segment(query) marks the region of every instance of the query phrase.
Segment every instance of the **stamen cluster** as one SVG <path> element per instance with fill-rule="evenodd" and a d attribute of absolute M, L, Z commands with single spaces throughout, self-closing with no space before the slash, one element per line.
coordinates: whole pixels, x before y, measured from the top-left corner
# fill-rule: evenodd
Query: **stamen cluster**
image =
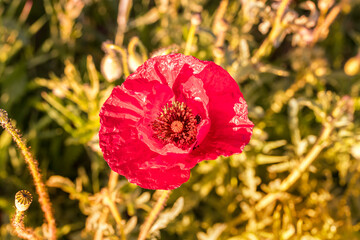
<path fill-rule="evenodd" d="M 185 103 L 181 102 L 176 101 L 166 105 L 159 114 L 156 120 L 152 122 L 152 128 L 154 132 L 154 137 L 158 139 L 165 144 L 172 143 L 179 148 L 186 149 L 192 145 L 196 141 L 197 129 L 197 121 L 190 108 L 187 107 Z"/>

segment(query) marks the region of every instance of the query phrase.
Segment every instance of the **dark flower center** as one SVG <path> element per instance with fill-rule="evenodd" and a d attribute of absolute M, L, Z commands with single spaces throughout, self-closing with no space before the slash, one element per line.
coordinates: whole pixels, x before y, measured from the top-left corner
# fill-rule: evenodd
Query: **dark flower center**
<path fill-rule="evenodd" d="M 165 144 L 172 143 L 179 148 L 186 149 L 192 145 L 196 141 L 197 129 L 197 121 L 190 108 L 187 107 L 185 103 L 181 103 L 176 101 L 166 105 L 159 114 L 157 118 L 152 122 L 152 128 L 154 132 L 154 137 L 158 139 Z"/>

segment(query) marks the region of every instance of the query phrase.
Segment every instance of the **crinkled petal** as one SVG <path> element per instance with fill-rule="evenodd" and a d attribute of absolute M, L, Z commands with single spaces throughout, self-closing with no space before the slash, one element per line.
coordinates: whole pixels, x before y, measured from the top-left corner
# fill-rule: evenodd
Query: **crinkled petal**
<path fill-rule="evenodd" d="M 180 54 L 170 54 L 151 58 L 148 60 L 136 70 L 136 72 L 129 76 L 126 81 L 129 79 L 138 78 L 148 79 L 150 81 L 156 80 L 172 88 L 176 80 L 183 69 L 184 65 L 190 67 L 195 74 L 201 72 L 202 70 L 209 62 L 199 60 L 191 56 L 187 56 Z"/>
<path fill-rule="evenodd" d="M 196 158 L 198 163 L 203 160 L 209 160 L 216 159 L 219 155 L 228 156 L 242 152 L 245 145 L 247 145 L 250 140 L 252 133 L 253 123 L 247 118 L 247 105 L 241 93 L 237 84 L 231 76 L 223 69 L 219 66 L 211 62 L 201 73 L 194 75 L 198 78 L 203 80 L 204 87 L 209 97 L 209 114 L 211 121 L 211 126 L 209 131 L 206 136 L 205 140 L 200 144 L 198 148 L 191 152 L 189 156 L 193 163 Z"/>
<path fill-rule="evenodd" d="M 186 155 L 180 155 L 169 152 L 168 156 L 163 156 L 151 150 L 141 137 L 139 133 L 138 126 L 146 112 L 148 104 L 141 99 L 152 97 L 147 95 L 128 94 L 133 93 L 132 89 L 126 89 L 125 87 L 130 88 L 131 84 L 127 84 L 120 87 L 116 87 L 108 99 L 104 104 L 100 112 L 101 126 L 99 133 L 99 138 L 100 148 L 102 149 L 104 158 L 112 170 L 126 177 L 129 181 L 137 184 L 145 188 L 154 189 L 172 189 L 177 187 L 188 180 L 189 176 L 189 170 L 184 168 L 184 165 L 180 159 L 185 159 Z M 158 83 L 147 86 L 157 90 Z M 164 93 L 165 89 L 162 89 L 158 96 Z M 171 90 L 168 97 L 171 97 Z"/>
<path fill-rule="evenodd" d="M 188 180 L 191 168 L 201 161 L 215 159 L 221 155 L 227 156 L 241 152 L 250 139 L 253 125 L 247 116 L 247 106 L 237 84 L 225 70 L 211 62 L 201 61 L 193 57 L 180 54 L 171 54 L 150 59 L 137 69 L 135 73 L 129 76 L 121 87 L 116 87 L 109 98 L 104 104 L 100 112 L 101 126 L 99 134 L 100 144 L 104 157 L 111 169 L 124 176 L 131 182 L 148 189 L 175 189 Z M 197 140 L 189 149 L 183 150 L 170 143 L 165 145 L 154 137 L 151 125 L 166 104 L 173 101 L 184 102 L 191 109 L 193 114 L 197 116 L 198 128 Z"/>
<path fill-rule="evenodd" d="M 178 166 L 170 167 L 154 168 L 154 167 L 143 169 L 138 169 L 134 175 L 128 175 L 127 178 L 130 182 L 135 184 L 143 188 L 150 189 L 156 189 L 169 190 L 174 189 L 180 187 L 183 183 L 187 182 L 190 176 L 190 169 L 183 169 Z M 131 172 L 134 173 L 134 171 Z"/>
<path fill-rule="evenodd" d="M 138 70 L 125 81 L 127 89 L 131 88 L 134 92 L 137 88 L 137 82 L 130 84 L 135 80 L 146 78 L 151 81 L 156 81 L 163 84 L 163 86 L 172 87 L 175 96 L 174 100 L 185 103 L 192 111 L 193 115 L 199 115 L 201 121 L 198 126 L 197 142 L 185 150 L 177 147 L 172 143 L 164 145 L 152 137 L 152 129 L 148 127 L 157 116 L 153 114 L 145 113 L 145 117 L 139 126 L 139 132 L 144 142 L 148 145 L 150 149 L 162 155 L 168 155 L 168 153 L 187 154 L 205 138 L 210 126 L 210 120 L 208 114 L 208 104 L 209 100 L 205 90 L 201 79 L 194 77 L 194 73 L 199 73 L 208 63 L 199 60 L 193 57 L 180 54 L 171 54 L 150 59 L 137 69 Z M 154 103 L 162 103 L 163 108 L 166 102 L 161 96 L 155 95 Z M 158 114 L 161 110 L 158 105 L 149 107 Z"/>
<path fill-rule="evenodd" d="M 100 142 L 100 146 L 103 152 L 105 159 L 112 170 L 126 177 L 131 182 L 148 189 L 164 189 L 164 190 L 176 188 L 188 180 L 190 174 L 190 170 L 184 168 L 179 162 L 179 156 L 175 155 L 165 157 L 150 150 L 146 144 L 145 144 L 137 138 L 137 132 L 135 128 L 131 127 L 134 123 L 126 119 L 125 120 L 117 119 L 120 121 L 120 125 L 129 126 L 127 127 L 117 127 L 115 131 L 109 127 L 102 125 L 99 135 Z"/>

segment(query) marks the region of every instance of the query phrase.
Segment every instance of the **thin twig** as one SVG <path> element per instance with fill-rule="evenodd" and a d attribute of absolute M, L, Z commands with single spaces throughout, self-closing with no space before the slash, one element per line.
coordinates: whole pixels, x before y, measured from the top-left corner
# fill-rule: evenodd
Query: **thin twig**
<path fill-rule="evenodd" d="M 19 17 L 19 21 L 20 23 L 24 23 L 27 19 L 31 10 L 33 5 L 33 1 L 31 0 L 27 0 L 25 4 Z"/>
<path fill-rule="evenodd" d="M 191 51 L 193 41 L 196 30 L 197 25 L 191 24 L 188 35 L 187 39 L 184 53 L 185 55 L 189 55 Z"/>
<path fill-rule="evenodd" d="M 276 113 L 280 112 L 284 104 L 288 102 L 295 94 L 297 92 L 304 87 L 307 81 L 307 76 L 305 75 L 296 80 L 284 93 L 282 91 L 280 95 L 275 95 L 275 97 L 274 101 L 271 105 L 271 106 L 268 110 L 268 114 Z"/>
<path fill-rule="evenodd" d="M 282 0 L 277 11 L 273 26 L 269 34 L 265 40 L 263 42 L 259 48 L 251 59 L 251 63 L 255 64 L 264 56 L 269 54 L 270 52 L 269 47 L 270 49 L 272 45 L 273 47 L 274 42 L 278 36 L 282 33 L 283 29 L 282 23 L 282 19 L 286 9 L 289 4 L 291 0 Z"/>
<path fill-rule="evenodd" d="M 201 14 L 199 13 L 194 13 L 191 18 L 191 24 L 187 38 L 184 54 L 187 55 L 189 55 L 191 52 L 192 45 L 194 40 L 195 34 L 199 25 L 200 25 L 201 21 Z"/>
<path fill-rule="evenodd" d="M 119 174 L 111 170 L 110 169 L 110 174 L 108 184 L 108 188 L 109 192 L 112 192 L 114 190 L 117 183 L 118 182 Z"/>
<path fill-rule="evenodd" d="M 118 25 L 115 40 L 115 44 L 119 46 L 120 46 L 123 44 L 124 34 L 126 30 L 127 20 L 128 15 L 130 8 L 132 0 L 120 0 L 119 3 L 118 10 L 117 23 Z"/>
<path fill-rule="evenodd" d="M 326 33 L 328 30 L 331 24 L 336 18 L 340 12 L 344 4 L 344 1 L 343 1 L 339 4 L 338 4 L 334 7 L 332 9 L 328 15 L 326 17 L 323 23 L 315 28 L 313 34 L 313 38 L 312 45 L 316 45 L 315 44 L 322 36 L 322 34 Z"/>
<path fill-rule="evenodd" d="M 221 0 L 221 1 L 218 8 L 217 8 L 214 20 L 212 27 L 212 31 L 216 33 L 217 32 L 217 28 L 216 24 L 220 21 L 223 20 L 225 14 L 229 4 L 229 1 L 227 0 Z"/>
<path fill-rule="evenodd" d="M 98 225 L 101 226 L 106 223 L 107 219 L 109 215 L 109 209 L 105 207 L 101 213 L 101 214 L 100 218 L 98 222 Z M 104 228 L 99 226 L 94 235 L 94 240 L 103 240 Z"/>
<path fill-rule="evenodd" d="M 124 228 L 121 216 L 111 196 L 111 192 L 107 191 L 107 189 L 103 189 L 104 199 L 104 203 L 109 209 L 115 220 L 118 227 L 119 227 L 121 238 L 121 240 L 126 240 L 125 231 L 124 233 Z"/>
<path fill-rule="evenodd" d="M 154 207 L 150 213 L 147 219 L 143 225 L 141 226 L 141 230 L 139 235 L 138 240 L 145 240 L 151 227 L 163 208 L 171 192 L 171 190 L 164 190 L 162 193 L 162 194 L 158 200 L 157 201 Z"/>

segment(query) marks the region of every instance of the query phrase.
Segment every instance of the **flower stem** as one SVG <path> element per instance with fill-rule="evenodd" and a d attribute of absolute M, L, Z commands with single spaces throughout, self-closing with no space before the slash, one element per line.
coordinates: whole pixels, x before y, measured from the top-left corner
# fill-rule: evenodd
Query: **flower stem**
<path fill-rule="evenodd" d="M 24 224 L 24 220 L 25 212 L 23 211 L 19 211 L 17 208 L 14 216 L 12 220 L 12 224 L 15 234 L 19 237 L 24 239 L 35 240 L 40 240 L 41 238 L 36 235 L 32 228 L 25 228 Z"/>
<path fill-rule="evenodd" d="M 164 190 L 162 193 L 162 194 L 158 200 L 157 201 L 154 207 L 150 213 L 147 219 L 143 225 L 141 226 L 141 230 L 139 235 L 138 240 L 145 240 L 152 225 L 160 213 L 164 206 L 171 192 L 171 190 Z"/>
<path fill-rule="evenodd" d="M 15 196 L 15 201 L 16 211 L 14 217 L 13 217 L 11 222 L 15 233 L 18 237 L 25 239 L 33 240 L 33 239 L 37 240 L 42 238 L 36 235 L 32 228 L 25 228 L 24 224 L 24 220 L 25 212 L 29 207 L 30 206 L 32 201 L 32 197 L 31 193 L 25 190 L 20 190 L 22 191 L 17 192 Z"/>
<path fill-rule="evenodd" d="M 51 204 L 47 190 L 44 183 L 43 183 L 41 174 L 39 170 L 37 160 L 33 158 L 30 152 L 25 143 L 21 138 L 18 132 L 14 127 L 10 121 L 5 110 L 0 109 L 0 123 L 3 128 L 8 131 L 20 149 L 24 157 L 25 161 L 28 166 L 34 182 L 37 192 L 39 196 L 39 201 L 41 208 L 44 213 L 46 221 L 48 225 L 49 239 L 53 240 L 56 239 L 56 223 L 53 214 Z M 20 219 L 20 215 L 17 217 Z"/>
<path fill-rule="evenodd" d="M 224 53 L 224 48 L 225 36 L 227 31 L 229 27 L 228 24 L 224 18 L 225 13 L 228 8 L 229 2 L 228 0 L 222 0 L 219 5 L 219 6 L 216 11 L 215 17 L 213 22 L 212 29 L 213 32 L 216 37 L 215 47 L 213 48 L 214 62 L 219 65 L 221 65 L 224 59 L 225 51 Z"/>
<path fill-rule="evenodd" d="M 196 31 L 198 26 L 200 25 L 201 21 L 201 17 L 200 13 L 194 13 L 191 18 L 191 24 L 187 38 L 184 54 L 187 55 L 189 55 L 191 51 L 191 49 L 193 42 Z"/>
<path fill-rule="evenodd" d="M 147 52 L 146 48 L 145 47 L 141 41 L 140 41 L 138 37 L 132 37 L 128 45 L 128 52 L 129 56 L 135 56 L 135 48 L 138 47 L 139 47 L 142 59 L 143 63 L 144 62 L 148 59 Z"/>

